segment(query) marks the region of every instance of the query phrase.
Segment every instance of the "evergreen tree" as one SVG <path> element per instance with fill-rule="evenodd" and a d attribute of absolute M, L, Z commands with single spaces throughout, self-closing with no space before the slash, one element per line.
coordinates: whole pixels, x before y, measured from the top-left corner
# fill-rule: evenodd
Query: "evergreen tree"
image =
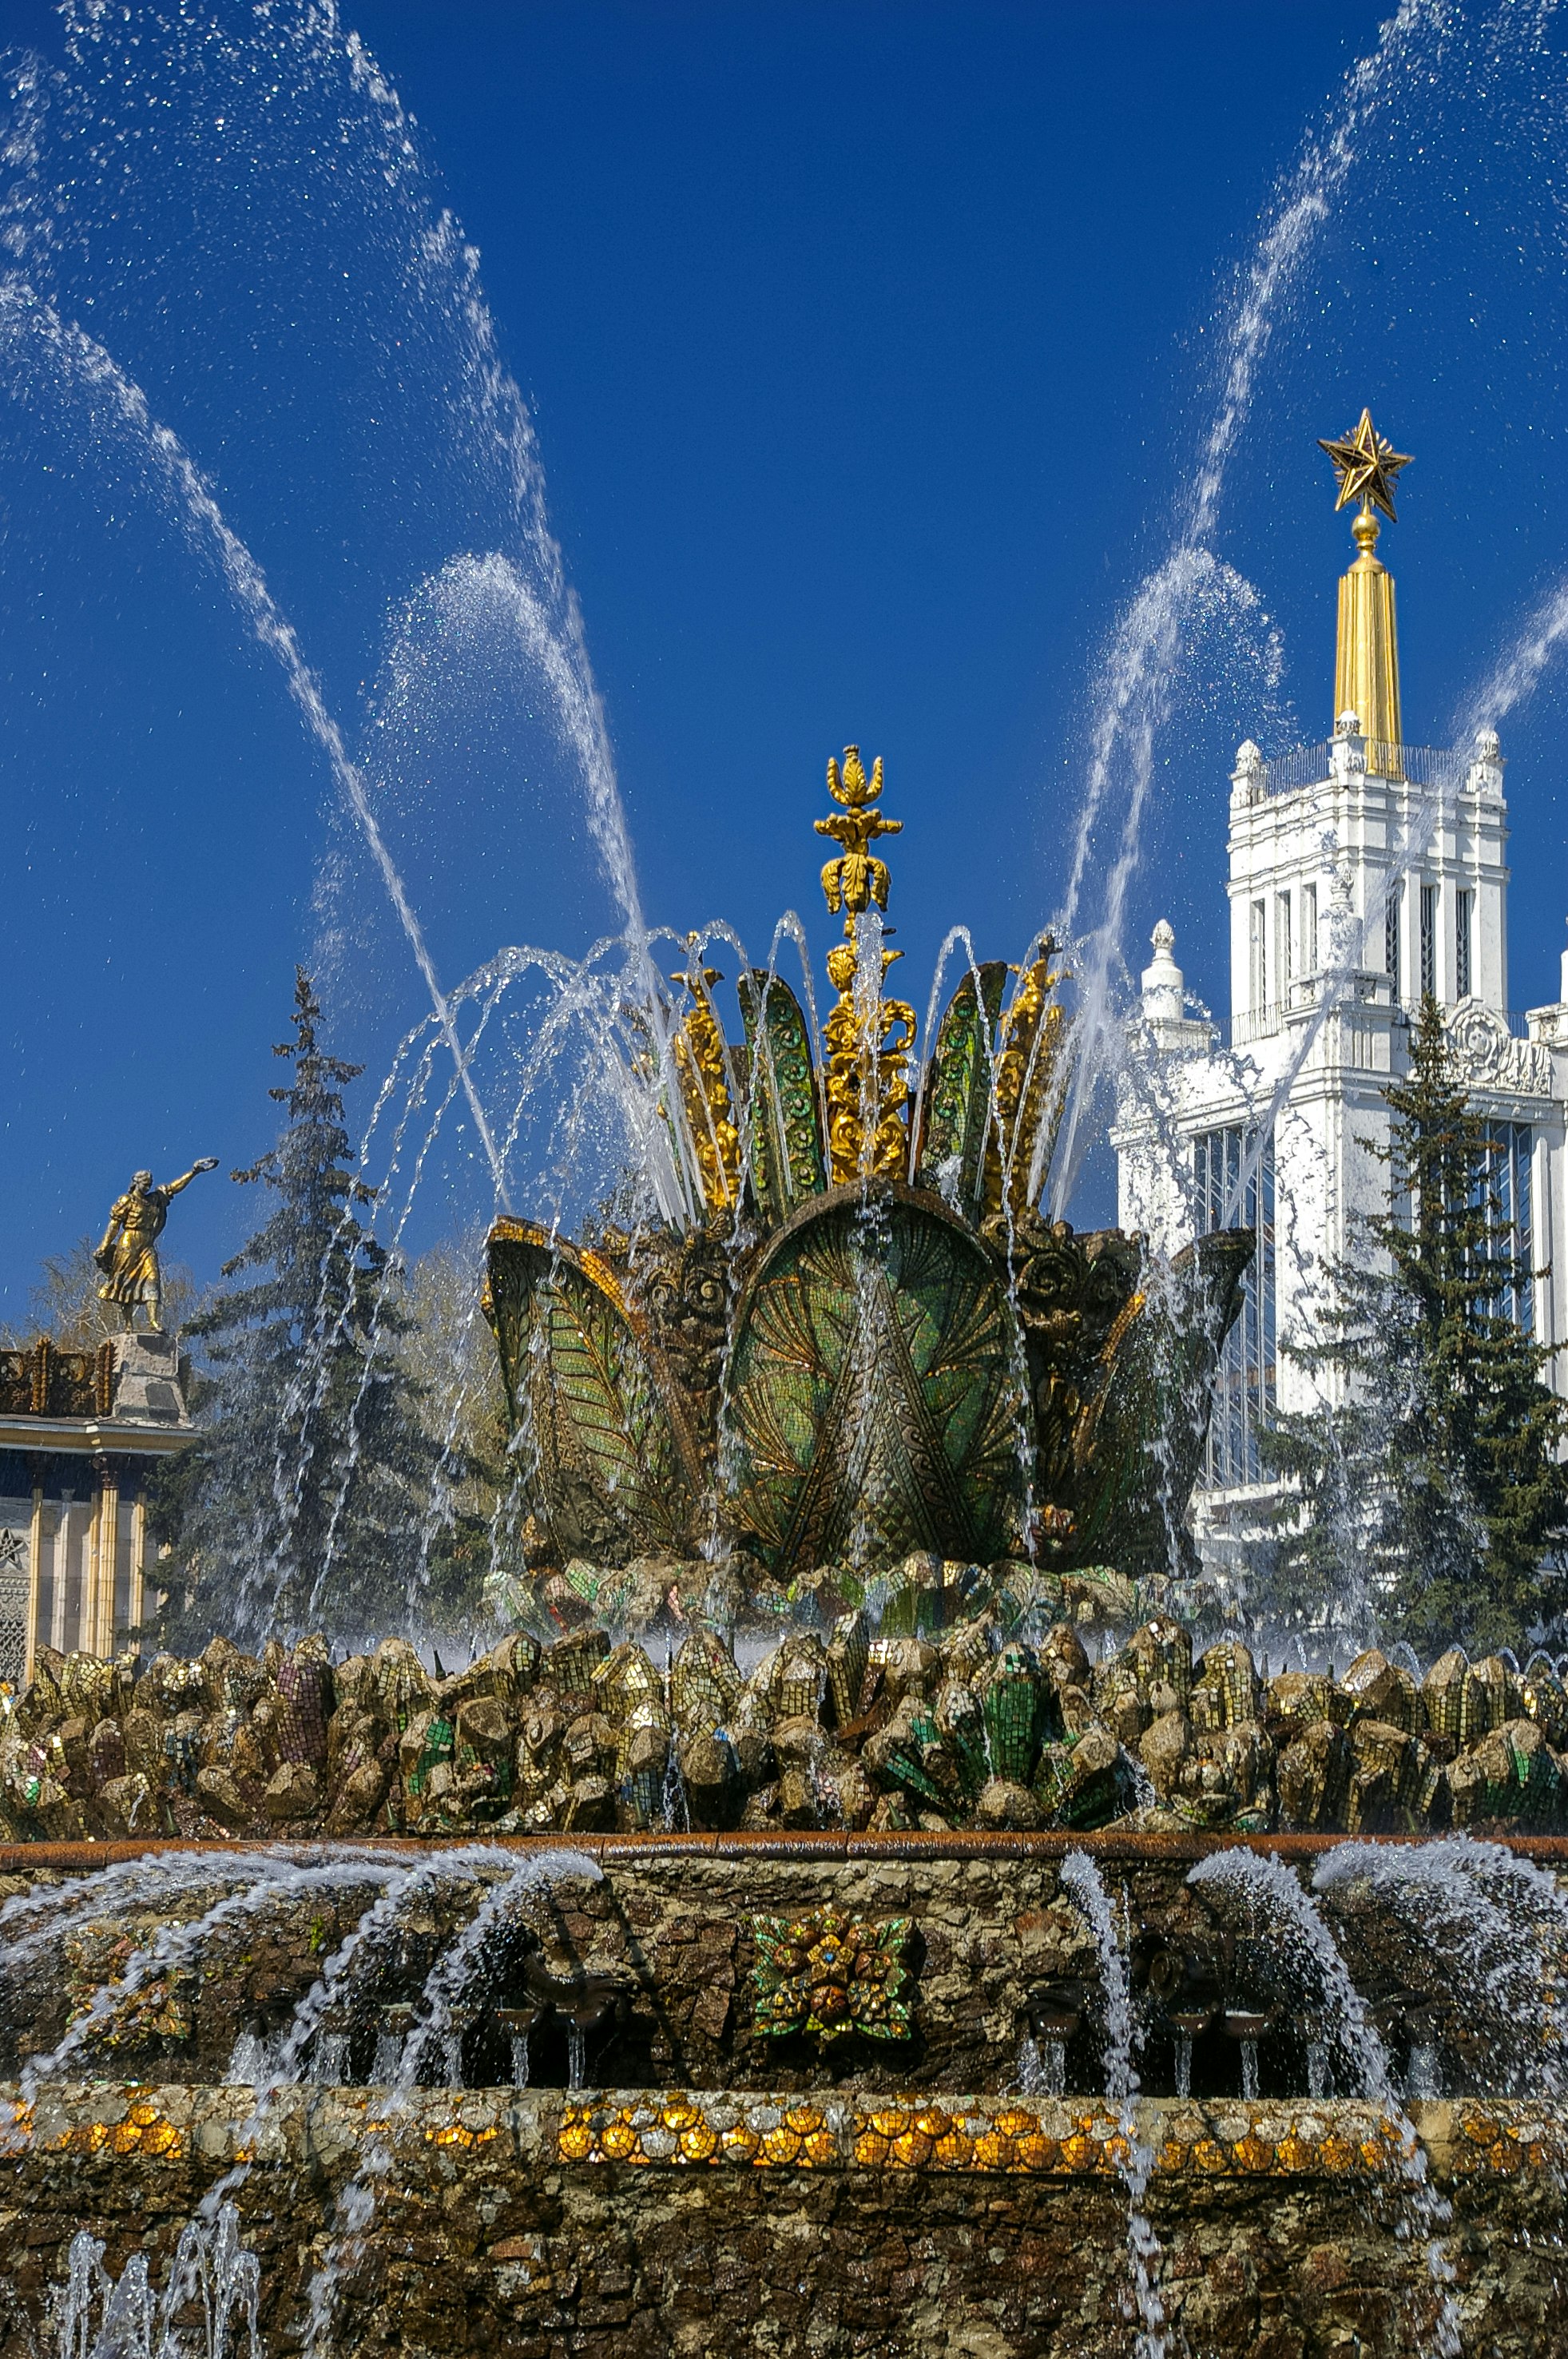
<path fill-rule="evenodd" d="M 287 1115 L 275 1147 L 234 1180 L 271 1191 L 267 1219 L 222 1274 L 241 1283 L 218 1289 L 189 1329 L 202 1359 L 194 1408 L 206 1431 L 199 1447 L 169 1467 L 153 1503 L 155 1534 L 171 1548 L 158 1576 L 168 1593 L 162 1633 L 170 1642 L 199 1644 L 216 1628 L 253 1639 L 320 1626 L 356 1638 L 407 1625 L 408 1573 L 419 1556 L 439 1449 L 425 1433 L 395 1271 L 364 1218 L 375 1193 L 357 1175 L 343 1117 L 343 1090 L 363 1069 L 325 1054 L 317 1038 L 321 1012 L 304 970 L 297 971 L 292 1038 L 274 1049 L 293 1066 L 288 1083 L 268 1093 Z"/>
<path fill-rule="evenodd" d="M 1281 1415 L 1265 1447 L 1269 1469 L 1293 1478 L 1293 1497 L 1283 1509 L 1271 1603 L 1305 1621 L 1336 1608 L 1429 1654 L 1457 1641 L 1474 1651 L 1520 1642 L 1562 1610 L 1554 1563 L 1568 1538 L 1568 1472 L 1559 1461 L 1568 1409 L 1541 1381 L 1551 1351 L 1523 1334 L 1508 1306 L 1530 1291 L 1531 1277 L 1494 1184 L 1495 1146 L 1454 1071 L 1439 1006 L 1429 995 L 1421 1007 L 1407 1077 L 1384 1093 L 1394 1119 L 1388 1147 L 1368 1147 L 1388 1168 L 1386 1210 L 1361 1222 L 1356 1251 L 1331 1270 L 1333 1294 L 1322 1340 L 1294 1354 L 1312 1373 L 1340 1379 L 1341 1402 L 1315 1412 Z"/>

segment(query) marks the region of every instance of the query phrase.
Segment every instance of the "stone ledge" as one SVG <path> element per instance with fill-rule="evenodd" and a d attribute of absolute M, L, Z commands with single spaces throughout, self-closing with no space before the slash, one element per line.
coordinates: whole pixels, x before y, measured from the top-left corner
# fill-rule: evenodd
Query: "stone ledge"
<path fill-rule="evenodd" d="M 281 1858 L 312 1862 L 335 1849 L 370 1855 L 423 1855 L 481 1845 L 519 1856 L 571 1850 L 601 1864 L 707 1860 L 819 1864 L 1059 1860 L 1076 1851 L 1105 1863 L 1193 1864 L 1218 1851 L 1247 1850 L 1303 1865 L 1349 1843 L 1417 1848 L 1438 1839 L 1429 1834 L 1141 1832 L 1113 1828 L 1096 1832 L 967 1831 L 878 1834 L 806 1830 L 782 1832 L 592 1833 L 554 1831 L 546 1833 L 492 1835 L 480 1827 L 451 1836 L 236 1837 L 223 1840 L 156 1836 L 77 1841 L 44 1840 L 0 1843 L 0 1875 L 27 1876 L 45 1873 L 92 1873 L 105 1866 L 161 1854 L 274 1854 Z M 1568 1835 L 1487 1835 L 1486 1841 L 1519 1857 L 1568 1872 Z"/>

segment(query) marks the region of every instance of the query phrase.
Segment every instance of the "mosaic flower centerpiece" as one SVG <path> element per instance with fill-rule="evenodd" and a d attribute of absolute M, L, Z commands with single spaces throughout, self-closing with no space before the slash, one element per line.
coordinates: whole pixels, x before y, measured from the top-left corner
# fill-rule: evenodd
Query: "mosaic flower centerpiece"
<path fill-rule="evenodd" d="M 913 1927 L 908 1917 L 873 1925 L 830 1907 L 795 1919 L 758 1914 L 751 1920 L 757 1958 L 754 1971 L 757 2030 L 770 2037 L 805 2031 L 829 2043 L 855 2033 L 884 2041 L 907 2038 L 912 2027 L 914 1973 L 907 1960 Z"/>
<path fill-rule="evenodd" d="M 487 1297 L 532 1515 L 555 1563 L 738 1552 L 782 1585 L 821 1568 L 853 1564 L 863 1575 L 920 1550 L 978 1564 L 1027 1556 L 1062 1569 L 1112 1561 L 1126 1574 L 1170 1571 L 1206 1431 L 1209 1385 L 1254 1242 L 1245 1229 L 1205 1236 L 1169 1269 L 1150 1267 L 1141 1238 L 1114 1230 L 1080 1234 L 1042 1212 L 1073 1071 L 1074 1030 L 1060 997 L 1059 946 L 1042 932 L 1017 968 L 988 962 L 964 971 L 920 1060 L 914 1006 L 887 994 L 888 868 L 871 847 L 902 827 L 880 810 L 883 775 L 852 746 L 827 766 L 833 810 L 816 826 L 837 845 L 821 882 L 844 933 L 825 962 L 834 994 L 816 1040 L 802 1003 L 777 972 L 754 970 L 739 978 L 744 1041 L 727 1043 L 694 937 L 663 1071 L 663 1120 L 702 1203 L 700 1217 L 571 1244 L 528 1220 L 501 1219 L 490 1234 Z"/>

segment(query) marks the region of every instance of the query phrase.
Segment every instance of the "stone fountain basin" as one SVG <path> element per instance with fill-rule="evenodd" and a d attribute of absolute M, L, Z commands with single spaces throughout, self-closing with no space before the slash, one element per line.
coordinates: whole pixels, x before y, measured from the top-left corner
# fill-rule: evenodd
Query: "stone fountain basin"
<path fill-rule="evenodd" d="M 148 2060 L 125 2077 L 48 2082 L 29 2110 L 16 2082 L 0 2085 L 0 2355 L 52 2348 L 47 2321 L 77 2230 L 104 2237 L 112 2270 L 145 2251 L 156 2279 L 201 2199 L 241 2161 L 252 2165 L 237 2194 L 246 2242 L 262 2256 L 267 2354 L 293 2347 L 338 2193 L 378 2137 L 395 2153 L 363 2258 L 341 2298 L 340 2350 L 419 2358 L 482 2348 L 538 2359 L 766 2352 L 774 2359 L 1119 2359 L 1127 2350 L 1124 2125 L 1105 2097 L 1017 2094 L 1018 2038 L 1031 1987 L 1083 1962 L 1082 1919 L 1057 1889 L 1062 1861 L 1074 1850 L 1095 1857 L 1118 1912 L 1160 1937 L 1214 1931 L 1186 1873 L 1215 1850 L 1273 1852 L 1305 1874 L 1345 1837 L 1060 1834 L 594 1836 L 574 1843 L 604 1873 L 557 1893 L 558 1934 L 578 1956 L 628 1976 L 628 2022 L 589 2044 L 589 2087 L 420 2089 L 395 2106 L 379 2088 L 296 2086 L 282 2093 L 259 2131 L 249 2127 L 255 2093 L 223 2077 L 236 2016 L 233 1965 L 200 1978 L 187 2060 Z M 1399 2228 L 1399 2131 L 1373 2104 L 1268 2094 L 1139 2101 L 1131 2131 L 1154 2157 L 1144 2208 L 1162 2248 L 1162 2299 L 1192 2353 L 1264 2359 L 1375 2358 L 1421 2349 L 1432 2296 L 1423 2253 Z M 1408 2105 L 1428 2169 L 1450 2201 L 1465 2350 L 1501 2359 L 1568 2353 L 1568 2307 L 1558 2289 L 1568 2108 L 1527 2098 L 1462 2097 Z M 750 1916 L 832 1904 L 871 1917 L 912 1915 L 921 1938 L 916 2039 L 908 2043 L 763 2038 L 752 2024 Z M 135 1841 L 0 1850 L 0 1875 L 69 1876 L 124 1860 L 230 1847 Z M 309 1986 L 330 1939 L 318 1895 L 254 1972 Z M 1552 1872 L 1568 1871 L 1568 1839 L 1516 1837 L 1508 1848 Z M 506 1838 L 503 1856 L 561 1849 L 553 1839 Z M 373 1849 L 427 1855 L 440 1845 L 389 1838 Z M 278 1857 L 319 1859 L 325 1846 L 278 1844 Z"/>

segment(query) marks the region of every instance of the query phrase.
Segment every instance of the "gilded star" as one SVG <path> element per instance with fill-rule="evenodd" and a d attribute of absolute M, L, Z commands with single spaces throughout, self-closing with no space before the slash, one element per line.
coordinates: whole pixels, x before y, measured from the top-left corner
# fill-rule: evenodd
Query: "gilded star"
<path fill-rule="evenodd" d="M 1320 447 L 1328 454 L 1335 470 L 1338 490 L 1335 511 L 1354 503 L 1376 506 L 1391 520 L 1397 520 L 1393 499 L 1393 479 L 1410 461 L 1410 455 L 1398 453 L 1374 429 L 1368 409 L 1365 408 L 1358 424 L 1352 433 L 1334 440 L 1320 439 Z"/>

